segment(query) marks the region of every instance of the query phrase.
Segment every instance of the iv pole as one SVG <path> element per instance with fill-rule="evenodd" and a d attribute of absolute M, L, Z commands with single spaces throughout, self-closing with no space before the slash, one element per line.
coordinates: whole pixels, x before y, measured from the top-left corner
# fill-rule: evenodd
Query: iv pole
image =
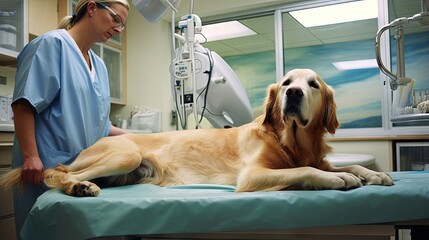
<path fill-rule="evenodd" d="M 175 65 L 175 69 L 171 69 L 173 76 L 180 81 L 175 81 L 176 101 L 181 103 L 184 107 L 183 109 L 177 109 L 179 116 L 179 121 L 184 121 L 184 125 L 182 122 L 182 128 L 187 129 L 187 118 L 189 110 L 193 113 L 196 125 L 197 128 L 201 128 L 198 118 L 197 109 L 197 81 L 195 73 L 195 34 L 201 33 L 202 25 L 200 18 L 193 13 L 194 0 L 190 0 L 189 9 L 189 14 L 182 17 L 177 26 L 184 31 L 182 35 L 175 33 L 174 19 L 175 17 L 175 10 L 172 14 L 172 23 L 173 51 L 175 47 L 174 43 L 176 38 L 179 42 L 180 50 L 176 55 L 176 58 L 173 63 Z M 185 81 L 192 90 L 192 99 L 185 100 Z"/>

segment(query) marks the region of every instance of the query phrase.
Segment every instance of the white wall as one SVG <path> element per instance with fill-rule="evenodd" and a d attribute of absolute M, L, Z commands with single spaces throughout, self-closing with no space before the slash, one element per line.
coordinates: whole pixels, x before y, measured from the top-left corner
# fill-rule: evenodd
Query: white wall
<path fill-rule="evenodd" d="M 163 131 L 167 131 L 174 127 L 170 127 L 170 112 L 172 108 L 172 104 L 170 86 L 170 79 L 169 68 L 171 56 L 170 51 L 170 27 L 167 22 L 161 21 L 153 25 L 147 22 L 132 4 L 127 21 L 126 45 L 127 43 L 127 71 L 127 105 L 123 107 L 116 105 L 112 106 L 111 120 L 114 121 L 114 117 L 119 113 L 123 118 L 128 117 L 134 106 L 138 106 L 142 111 L 146 108 L 153 110 L 160 110 L 162 113 L 162 127 Z"/>

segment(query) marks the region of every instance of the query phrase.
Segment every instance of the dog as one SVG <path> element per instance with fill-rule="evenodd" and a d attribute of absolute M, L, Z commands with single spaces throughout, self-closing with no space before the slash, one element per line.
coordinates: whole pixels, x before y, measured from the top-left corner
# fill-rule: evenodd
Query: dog
<path fill-rule="evenodd" d="M 235 128 L 223 129 L 202 129 L 175 131 L 152 134 L 126 134 L 118 136 L 102 138 L 92 146 L 82 151 L 73 163 L 67 166 L 62 165 L 45 171 L 44 183 L 51 188 L 59 188 L 69 195 L 82 197 L 99 195 L 101 187 L 117 186 L 131 184 L 147 183 L 163 186 L 190 184 L 209 184 L 236 185 L 236 192 L 265 191 L 272 191 L 292 189 L 346 189 L 356 188 L 366 184 L 382 185 L 389 186 L 394 184 L 392 179 L 387 173 L 377 172 L 358 165 L 335 167 L 325 160 L 325 156 L 332 150 L 325 142 L 325 134 L 334 134 L 339 125 L 336 115 L 336 106 L 334 100 L 334 91 L 315 71 L 308 69 L 296 69 L 289 71 L 281 81 L 268 87 L 263 114 L 250 123 Z M 0 184 L 5 188 L 21 183 L 20 169 L 16 169 L 3 176 Z"/>

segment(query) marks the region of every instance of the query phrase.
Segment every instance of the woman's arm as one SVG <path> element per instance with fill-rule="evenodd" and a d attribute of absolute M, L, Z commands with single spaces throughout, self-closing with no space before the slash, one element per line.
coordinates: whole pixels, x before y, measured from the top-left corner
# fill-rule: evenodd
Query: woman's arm
<path fill-rule="evenodd" d="M 34 109 L 28 101 L 24 99 L 20 99 L 13 103 L 12 107 L 14 115 L 14 119 L 15 133 L 19 142 L 23 156 L 22 174 L 21 175 L 22 179 L 25 183 L 32 184 L 39 186 L 43 180 L 44 174 L 44 167 L 38 153 L 35 135 L 34 113 Z"/>
<path fill-rule="evenodd" d="M 110 131 L 109 136 L 114 136 L 128 133 L 127 131 L 121 128 L 116 127 L 112 125 L 110 125 Z"/>

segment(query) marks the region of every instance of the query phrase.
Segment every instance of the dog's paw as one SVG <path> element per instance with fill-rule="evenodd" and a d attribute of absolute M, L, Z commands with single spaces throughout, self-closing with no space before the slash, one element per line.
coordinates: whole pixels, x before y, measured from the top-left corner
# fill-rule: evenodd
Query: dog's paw
<path fill-rule="evenodd" d="M 378 172 L 371 172 L 371 173 L 364 177 L 364 183 L 368 185 L 380 185 L 389 186 L 394 185 L 393 180 L 390 175 L 386 174 L 388 173 Z"/>
<path fill-rule="evenodd" d="M 356 188 L 362 186 L 362 179 L 350 173 L 342 172 L 336 172 L 338 173 L 334 173 L 334 175 L 336 178 L 336 187 L 333 189 L 347 189 Z"/>
<path fill-rule="evenodd" d="M 362 179 L 350 173 L 344 172 L 327 172 L 321 176 L 316 185 L 317 190 L 318 189 L 350 189 L 359 187 L 363 185 L 362 183 Z"/>
<path fill-rule="evenodd" d="M 78 182 L 74 183 L 72 187 L 70 192 L 68 194 L 73 196 L 82 197 L 93 196 L 95 197 L 99 195 L 100 189 L 97 185 L 91 182 L 87 181 L 81 181 L 83 182 Z"/>

